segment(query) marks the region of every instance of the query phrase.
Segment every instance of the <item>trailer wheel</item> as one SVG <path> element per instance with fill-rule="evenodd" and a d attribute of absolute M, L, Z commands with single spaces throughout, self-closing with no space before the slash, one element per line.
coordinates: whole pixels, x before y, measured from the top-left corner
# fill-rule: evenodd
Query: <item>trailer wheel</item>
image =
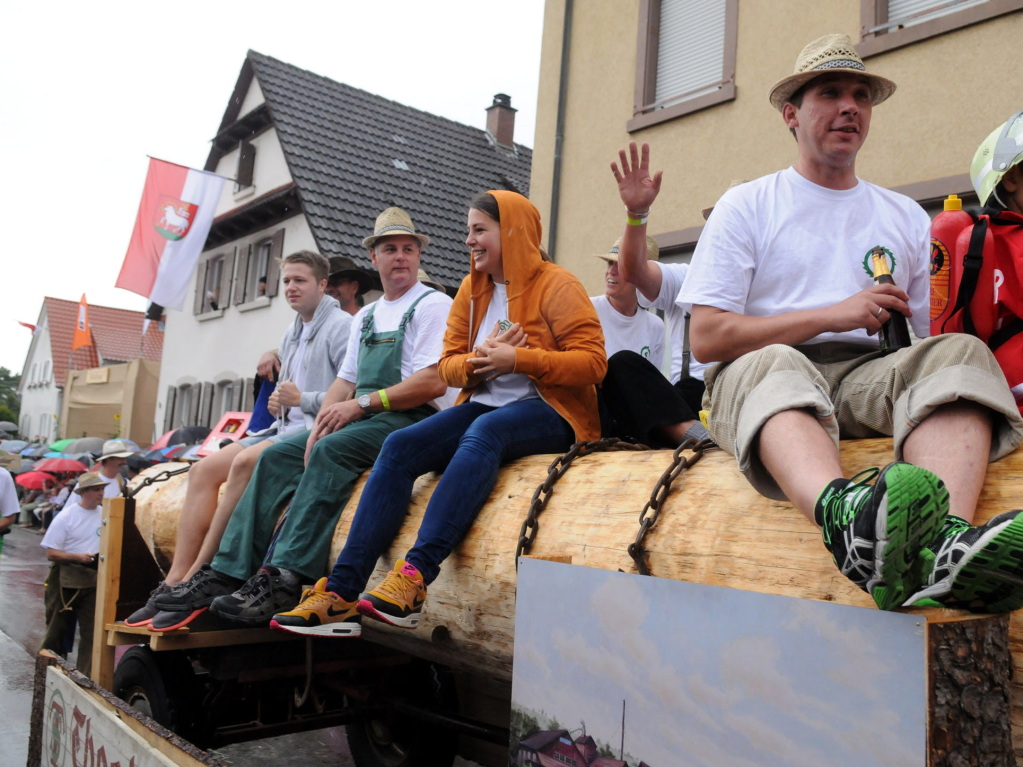
<path fill-rule="evenodd" d="M 389 709 L 384 712 L 348 724 L 345 729 L 350 752 L 357 767 L 451 767 L 457 752 L 458 736 L 456 732 L 425 722 L 408 713 Z M 383 682 L 381 693 L 394 698 L 399 698 L 413 705 L 433 710 L 439 709 L 457 712 L 457 695 L 453 678 L 450 672 L 442 667 L 424 662 L 416 662 L 402 668 Z"/>
<path fill-rule="evenodd" d="M 187 724 L 194 714 L 193 697 L 190 693 L 193 673 L 190 663 L 181 652 L 154 652 L 146 646 L 137 646 L 129 649 L 122 657 L 115 670 L 113 690 L 115 695 L 168 729 L 180 734 L 186 734 Z"/>

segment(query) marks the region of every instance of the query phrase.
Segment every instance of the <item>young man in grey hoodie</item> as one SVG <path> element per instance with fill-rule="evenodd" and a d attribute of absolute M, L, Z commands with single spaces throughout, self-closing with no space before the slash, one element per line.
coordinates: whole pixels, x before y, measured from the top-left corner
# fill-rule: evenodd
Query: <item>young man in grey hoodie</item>
<path fill-rule="evenodd" d="M 216 553 L 224 529 L 253 472 L 256 462 L 264 449 L 288 437 L 312 427 L 328 387 L 334 382 L 345 356 L 352 319 L 326 291 L 330 263 L 321 254 L 300 250 L 283 259 L 281 272 L 285 298 L 296 313 L 293 323 L 285 332 L 279 347 L 280 370 L 277 387 L 269 400 L 268 407 L 278 420 L 271 428 L 224 447 L 195 464 L 190 471 L 187 494 L 179 521 L 173 562 L 164 582 L 157 587 L 144 607 L 132 614 L 125 622 L 129 625 L 151 625 L 156 619 L 155 629 L 167 630 L 177 623 L 177 617 L 160 616 L 154 600 L 172 586 L 187 579 Z"/>

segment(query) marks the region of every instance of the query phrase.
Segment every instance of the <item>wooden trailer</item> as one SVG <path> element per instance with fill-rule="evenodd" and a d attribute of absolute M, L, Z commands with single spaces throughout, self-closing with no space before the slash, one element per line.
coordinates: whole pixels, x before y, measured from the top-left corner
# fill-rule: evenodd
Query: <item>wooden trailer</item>
<path fill-rule="evenodd" d="M 509 463 L 473 527 L 431 586 L 423 624 L 414 632 L 366 622 L 362 640 L 311 640 L 262 629 L 243 629 L 200 619 L 192 627 L 162 635 L 117 623 L 143 601 L 172 557 L 176 521 L 188 474 L 141 488 L 134 500 L 114 499 L 105 504 L 93 670 L 95 681 L 144 709 L 161 723 L 204 745 L 344 723 L 360 767 L 443 763 L 458 747 L 483 764 L 506 764 L 514 631 L 517 555 L 539 556 L 591 567 L 870 608 L 873 601 L 838 573 L 815 528 L 788 504 L 762 498 L 739 475 L 732 457 L 717 450 L 619 450 L 598 442 L 567 456 L 534 456 Z M 931 765 L 1013 765 L 1023 753 L 1023 617 L 982 615 L 942 609 L 917 610 L 929 644 L 928 745 Z M 977 521 L 1021 505 L 1023 454 L 1016 453 L 991 466 Z M 392 562 L 410 547 L 437 478 L 429 475 L 417 481 L 410 515 L 372 579 L 383 577 Z M 846 475 L 891 461 L 889 440 L 857 440 L 841 444 Z M 331 562 L 341 548 L 366 478 L 362 478 L 334 533 Z M 132 646 L 115 667 L 115 649 Z"/>

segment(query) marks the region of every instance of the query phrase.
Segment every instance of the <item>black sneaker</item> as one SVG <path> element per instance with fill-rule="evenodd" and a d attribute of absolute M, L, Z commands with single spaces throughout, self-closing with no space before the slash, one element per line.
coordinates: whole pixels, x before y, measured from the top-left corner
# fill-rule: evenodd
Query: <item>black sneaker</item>
<path fill-rule="evenodd" d="M 173 586 L 168 592 L 154 598 L 155 606 L 161 611 L 191 612 L 209 606 L 216 597 L 231 593 L 241 585 L 242 581 L 213 570 L 209 564 L 204 564 L 189 580 Z"/>
<path fill-rule="evenodd" d="M 160 611 L 155 602 L 156 597 L 170 592 L 172 587 L 161 581 L 159 585 L 153 590 L 144 606 L 134 612 L 122 622 L 127 626 L 135 627 L 148 625 L 156 614 Z"/>
<path fill-rule="evenodd" d="M 190 611 L 160 611 L 153 617 L 148 625 L 149 631 L 158 633 L 174 631 L 189 625 L 193 621 L 201 615 L 209 610 L 207 606 Z"/>
<path fill-rule="evenodd" d="M 301 595 L 301 585 L 298 575 L 288 570 L 281 570 L 268 564 L 262 568 L 234 593 L 216 597 L 209 606 L 213 613 L 223 618 L 248 625 L 268 625 L 275 614 L 291 610 L 298 605 Z"/>
<path fill-rule="evenodd" d="M 978 612 L 1006 613 L 1023 607 L 1023 511 L 1015 510 L 997 516 L 982 526 L 974 527 L 959 517 L 950 516 L 935 542 L 920 553 L 920 566 L 925 575 L 922 589 L 908 599 L 905 606 L 933 600 L 945 607 L 967 609 Z"/>
<path fill-rule="evenodd" d="M 921 585 L 914 565 L 921 549 L 936 537 L 947 517 L 948 493 L 943 482 L 931 472 L 908 463 L 896 462 L 879 471 L 875 468 L 861 472 L 843 485 L 839 481 L 829 485 L 817 500 L 815 515 L 821 525 L 824 544 L 833 555 L 835 564 L 843 574 L 871 595 L 880 609 L 889 610 L 900 606 Z M 873 486 L 868 482 L 876 477 Z"/>

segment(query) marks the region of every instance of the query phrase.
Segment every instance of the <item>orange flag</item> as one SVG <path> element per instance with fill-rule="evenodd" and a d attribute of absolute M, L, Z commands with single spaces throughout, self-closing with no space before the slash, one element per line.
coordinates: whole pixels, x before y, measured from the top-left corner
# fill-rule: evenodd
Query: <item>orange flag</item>
<path fill-rule="evenodd" d="M 88 320 L 88 310 L 85 293 L 83 294 L 79 305 L 77 321 L 76 321 L 72 343 L 72 353 L 81 347 L 92 346 L 93 344 L 91 333 Z"/>

